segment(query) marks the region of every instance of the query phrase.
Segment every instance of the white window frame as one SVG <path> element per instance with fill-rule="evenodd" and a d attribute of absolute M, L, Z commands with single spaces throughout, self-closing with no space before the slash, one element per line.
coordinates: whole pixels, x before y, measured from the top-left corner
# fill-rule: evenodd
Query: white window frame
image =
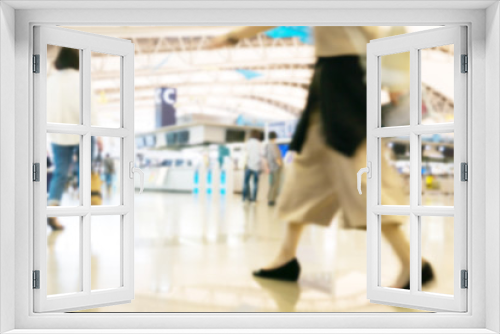
<path fill-rule="evenodd" d="M 39 312 L 86 309 L 91 305 L 98 306 L 130 302 L 134 297 L 134 183 L 130 175 L 130 165 L 134 160 L 135 133 L 134 129 L 134 45 L 130 41 L 44 25 L 34 27 L 34 53 L 40 56 L 39 73 L 33 74 L 34 94 L 34 141 L 33 150 L 35 163 L 39 163 L 40 181 L 33 184 L 34 218 L 34 270 L 39 270 L 40 287 L 34 290 L 34 311 Z M 47 123 L 47 48 L 49 44 L 80 50 L 80 88 L 81 92 L 80 111 L 81 124 Z M 47 295 L 47 250 L 46 221 L 47 217 L 65 217 L 67 216 L 78 217 L 80 224 L 79 240 L 80 244 L 79 274 L 81 291 L 73 293 Z M 57 206 L 47 207 L 46 192 L 47 187 L 46 140 L 48 133 L 60 133 L 80 136 L 79 153 L 80 174 L 79 205 L 72 207 Z M 120 287 L 92 291 L 91 284 L 91 221 L 93 216 L 114 215 L 120 217 Z M 120 59 L 120 128 L 91 126 L 91 52 L 112 55 Z M 114 137 L 120 141 L 120 175 L 119 179 L 120 199 L 119 205 L 107 206 L 91 206 L 91 140 L 92 136 Z"/>
<path fill-rule="evenodd" d="M 370 169 L 371 177 L 367 179 L 367 276 L 368 281 L 367 296 L 372 302 L 435 311 L 467 311 L 467 291 L 461 287 L 460 277 L 461 270 L 467 270 L 467 247 L 459 247 L 466 244 L 467 220 L 467 194 L 468 182 L 461 181 L 460 171 L 461 163 L 467 163 L 466 129 L 467 103 L 467 73 L 461 73 L 461 55 L 467 54 L 466 26 L 450 26 L 373 40 L 367 46 L 367 163 Z M 454 121 L 449 123 L 421 124 L 421 72 L 422 66 L 420 50 L 449 44 L 454 45 L 454 68 L 453 73 L 454 95 Z M 454 248 L 452 260 L 454 264 L 453 277 L 453 294 L 449 295 L 423 292 L 421 288 L 421 240 L 420 236 L 421 220 L 425 216 L 429 217 L 434 216 L 453 217 L 454 234 L 453 239 Z M 420 199 L 422 189 L 421 162 L 422 134 L 454 133 L 454 203 L 450 206 L 423 206 Z M 403 215 L 409 219 L 410 231 L 410 290 L 398 289 L 381 286 L 381 242 L 382 238 L 381 219 L 382 215 Z M 380 100 L 382 85 L 381 57 L 409 51 L 410 65 L 410 94 L 409 125 L 382 127 L 382 113 Z M 410 144 L 410 186 L 409 205 L 385 205 L 381 203 L 382 153 L 382 139 L 400 136 L 407 136 Z"/>
<path fill-rule="evenodd" d="M 103 329 L 128 329 L 127 333 L 149 333 L 154 329 L 171 328 L 162 332 L 178 332 L 175 328 L 211 329 L 215 332 L 235 332 L 234 328 L 254 328 L 256 332 L 284 332 L 288 329 L 303 328 L 293 332 L 345 332 L 340 329 L 350 328 L 350 333 L 390 332 L 399 333 L 410 332 L 409 328 L 419 328 L 422 333 L 442 333 L 455 332 L 461 327 L 465 333 L 490 333 L 500 331 L 500 290 L 498 283 L 500 268 L 499 257 L 500 231 L 499 226 L 500 176 L 498 172 L 500 137 L 498 133 L 500 101 L 497 94 L 500 87 L 500 13 L 497 2 L 428 2 L 411 4 L 404 9 L 405 4 L 398 2 L 399 9 L 389 9 L 393 5 L 383 1 L 371 1 L 368 9 L 365 2 L 271 2 L 224 4 L 224 10 L 217 1 L 207 1 L 194 7 L 189 3 L 133 3 L 132 8 L 164 7 L 160 9 L 124 9 L 106 10 L 94 8 L 106 6 L 106 1 L 78 3 L 73 6 L 88 6 L 86 9 L 40 10 L 43 6 L 54 6 L 54 2 L 18 3 L 25 8 L 39 8 L 15 11 L 15 73 L 7 67 L 14 65 L 11 42 L 0 39 L 9 46 L 0 59 L 2 72 L 0 91 L 2 95 L 1 119 L 15 128 L 15 147 L 9 148 L 12 138 L 6 137 L 10 131 L 0 132 L 2 149 L 0 158 L 15 158 L 15 185 L 8 183 L 15 196 L 15 221 L 2 221 L 1 273 L 1 293 L 0 316 L 6 318 L 13 315 L 2 328 L 6 330 L 15 328 L 15 333 L 37 333 L 36 329 L 49 329 L 52 334 L 59 328 L 63 333 L 77 332 L 72 329 L 85 329 L 89 333 L 107 332 Z M 469 29 L 469 62 L 468 124 L 470 163 L 470 176 L 468 217 L 469 281 L 468 297 L 469 305 L 467 313 L 395 314 L 344 313 L 287 314 L 34 314 L 31 281 L 33 244 L 31 191 L 32 121 L 30 99 L 32 92 L 31 62 L 32 28 L 34 24 L 83 25 L 262 25 L 271 24 L 330 25 L 421 25 L 466 24 Z M 16 1 L 2 3 L 1 24 L 13 29 L 12 10 L 8 5 L 17 6 Z M 5 182 L 10 166 L 1 160 L 1 180 Z M 12 115 L 12 110 L 6 111 L 4 105 L 11 106 L 15 104 L 16 118 L 10 121 L 6 115 Z M 15 101 L 5 93 L 14 91 L 8 86 L 9 80 L 15 83 Z M 15 292 L 10 294 L 8 283 L 15 280 Z M 2 196 L 0 204 L 2 209 L 9 203 Z M 3 29 L 0 37 L 8 37 L 10 32 Z M 491 172 L 486 184 L 485 172 Z M 15 261 L 8 261 L 14 252 Z M 462 5 L 462 9 L 449 8 Z M 275 329 L 266 331 L 255 328 Z"/>

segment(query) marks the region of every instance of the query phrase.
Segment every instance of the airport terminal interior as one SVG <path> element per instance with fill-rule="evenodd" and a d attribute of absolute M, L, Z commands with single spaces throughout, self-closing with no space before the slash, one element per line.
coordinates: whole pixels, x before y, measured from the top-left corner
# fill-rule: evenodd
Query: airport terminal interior
<path fill-rule="evenodd" d="M 251 272 L 268 264 L 277 253 L 289 222 L 280 220 L 277 213 L 283 183 L 298 181 L 286 177 L 295 155 L 289 146 L 306 103 L 316 61 L 314 27 L 273 27 L 231 45 L 216 47 L 211 40 L 236 29 L 228 26 L 110 27 L 66 27 L 71 29 L 131 40 L 135 46 L 135 163 L 145 173 L 144 192 L 139 194 L 137 180 L 135 198 L 135 297 L 130 303 L 84 310 L 88 312 L 416 312 L 420 311 L 372 303 L 366 297 L 367 272 L 366 233 L 364 229 L 344 228 L 342 210 L 332 218 L 332 224 L 326 227 L 312 224 L 305 228 L 297 253 L 302 269 L 298 282 L 286 282 L 255 277 Z M 422 50 L 422 124 L 453 122 L 453 45 Z M 80 285 L 78 268 L 80 226 L 78 217 L 59 217 L 56 228 L 47 225 L 48 295 L 73 293 Z M 433 206 L 453 206 L 454 133 L 422 136 L 421 202 Z M 72 206 L 79 204 L 78 138 L 62 134 L 47 136 L 48 205 Z M 422 255 L 432 266 L 435 278 L 423 287 L 424 291 L 453 295 L 453 217 L 424 217 L 421 226 Z M 114 288 L 120 285 L 120 216 L 100 216 L 91 220 L 91 253 L 92 289 Z M 92 126 L 120 127 L 120 57 L 93 52 L 91 59 Z M 116 205 L 120 203 L 121 141 L 114 137 L 92 137 L 92 205 Z M 405 195 L 409 192 L 409 137 L 383 138 L 384 157 L 402 180 Z M 382 126 L 408 124 L 408 94 L 403 91 L 396 99 L 382 86 Z M 255 201 L 243 200 L 245 173 L 249 161 L 248 142 L 259 142 L 263 161 Z M 401 272 L 400 260 L 385 240 L 381 252 L 381 285 L 390 287 Z M 273 179 L 265 162 L 271 141 L 278 147 L 283 171 L 278 180 Z M 52 202 L 57 196 L 56 170 L 59 164 L 69 164 L 66 180 L 60 185 L 61 201 Z M 48 49 L 48 80 L 58 73 L 54 63 L 62 48 L 54 46 Z M 428 27 L 378 27 L 379 31 L 403 33 L 433 28 Z M 61 146 L 72 149 L 67 160 L 60 160 Z M 278 184 L 277 199 L 269 200 L 270 187 Z M 409 236 L 408 223 L 399 227 Z M 438 75 L 447 70 L 452 76 Z M 358 170 L 351 170 L 353 179 Z"/>

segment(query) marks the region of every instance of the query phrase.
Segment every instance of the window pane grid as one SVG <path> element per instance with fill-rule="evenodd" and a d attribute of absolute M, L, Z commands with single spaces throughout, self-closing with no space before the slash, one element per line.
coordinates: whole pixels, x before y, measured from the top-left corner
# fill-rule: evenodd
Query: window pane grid
<path fill-rule="evenodd" d="M 410 206 L 402 206 L 382 205 L 381 189 L 379 187 L 378 200 L 379 205 L 372 209 L 377 213 L 398 213 L 415 215 L 416 217 L 429 215 L 450 216 L 454 216 L 454 207 L 450 206 L 445 209 L 437 206 L 432 206 L 424 207 L 422 201 L 422 188 L 423 186 L 421 177 L 422 163 L 422 135 L 436 135 L 446 133 L 454 133 L 455 129 L 455 122 L 427 124 L 422 124 L 422 116 L 420 111 L 422 110 L 422 78 L 420 73 L 421 63 L 421 48 L 414 48 L 409 51 L 410 57 L 410 92 L 415 93 L 410 95 L 409 125 L 382 127 L 382 109 L 379 102 L 378 124 L 376 128 L 371 131 L 372 135 L 376 138 L 379 145 L 378 156 L 379 154 L 378 177 L 378 184 L 382 187 L 382 179 L 381 160 L 384 159 L 382 143 L 381 139 L 392 137 L 396 138 L 409 137 L 410 141 L 409 147 L 410 151 Z M 381 69 L 382 56 L 379 54 L 377 63 L 378 67 L 378 81 L 379 91 L 381 91 L 382 85 L 382 67 Z"/>
<path fill-rule="evenodd" d="M 467 268 L 465 252 L 443 246 L 443 236 L 453 239 L 454 244 L 466 244 L 463 225 L 467 207 L 464 203 L 467 184 L 458 178 L 461 162 L 467 162 L 465 135 L 466 125 L 463 111 L 466 104 L 466 96 L 463 89 L 466 85 L 466 77 L 460 74 L 460 53 L 467 53 L 464 42 L 465 30 L 447 28 L 432 34 L 408 36 L 401 39 L 400 45 L 387 41 L 370 43 L 368 47 L 368 145 L 371 149 L 367 158 L 372 165 L 374 175 L 368 183 L 373 188 L 368 190 L 368 218 L 372 223 L 369 232 L 369 256 L 377 265 L 368 265 L 368 293 L 369 299 L 402 305 L 418 305 L 424 309 L 465 311 L 467 293 L 458 283 L 461 269 Z M 385 215 L 408 216 L 410 233 L 410 291 L 383 287 L 380 283 L 381 265 L 381 217 Z M 410 139 L 405 151 L 411 153 L 391 163 L 410 178 L 410 205 L 382 205 L 381 190 L 383 176 L 383 158 L 388 155 L 383 153 L 382 138 L 388 138 L 389 142 L 400 143 L 403 136 Z M 381 56 L 389 53 L 404 52 L 410 50 L 410 104 L 403 100 L 382 111 L 381 104 L 396 101 L 393 96 L 381 94 Z M 434 283 L 422 285 L 422 281 L 429 282 L 429 263 L 433 266 L 434 280 L 442 281 L 446 278 L 446 287 Z M 397 109 L 404 103 L 410 107 Z M 389 116 L 394 116 L 397 110 L 397 117 L 391 120 Z M 373 234 L 376 225 L 380 230 Z M 445 255 L 441 248 L 449 252 Z"/>
<path fill-rule="evenodd" d="M 41 55 L 40 74 L 33 77 L 37 93 L 35 97 L 35 119 L 34 162 L 40 163 L 40 182 L 34 184 L 37 194 L 34 199 L 35 207 L 34 231 L 35 235 L 34 269 L 40 269 L 40 290 L 34 290 L 34 306 L 36 312 L 55 311 L 83 308 L 93 305 L 126 301 L 133 298 L 133 250 L 129 247 L 133 242 L 133 195 L 129 175 L 117 174 L 116 181 L 120 183 L 118 200 L 113 202 L 114 206 L 91 206 L 92 173 L 90 166 L 92 159 L 91 151 L 97 152 L 91 137 L 110 137 L 109 141 L 120 141 L 121 149 L 114 150 L 115 167 L 124 172 L 129 161 L 133 159 L 132 149 L 133 137 L 133 46 L 130 42 L 99 36 L 79 35 L 75 32 L 51 27 L 35 27 L 34 52 Z M 119 107 L 120 121 L 113 124 L 104 123 L 94 124 L 91 119 L 93 90 L 90 73 L 91 50 L 104 53 L 118 52 L 114 67 L 115 71 L 120 73 L 120 102 Z M 78 50 L 77 75 L 72 75 L 69 85 L 58 85 L 74 93 L 63 95 L 73 102 L 71 109 L 73 117 L 69 119 L 47 118 L 48 111 L 60 110 L 54 107 L 47 108 L 47 78 L 49 63 L 47 55 L 48 43 Z M 106 232 L 100 231 L 112 216 L 120 217 L 120 232 L 115 234 L 115 253 L 105 266 L 115 265 L 114 280 L 107 290 L 92 291 L 92 229 L 104 244 Z M 47 194 L 50 181 L 47 175 L 47 153 L 51 153 L 51 143 L 59 143 L 62 149 L 58 150 L 58 162 L 70 163 L 69 176 L 73 178 L 74 169 L 79 171 L 79 188 L 66 195 L 72 207 L 63 205 L 47 207 Z M 60 260 L 64 262 L 66 258 L 75 267 L 67 272 L 59 271 L 51 283 L 56 284 L 58 280 L 66 280 L 70 285 L 63 286 L 58 290 L 53 286 L 47 287 L 47 268 Z M 46 222 L 49 217 L 58 218 L 67 229 L 64 233 L 50 232 Z M 80 221 L 80 227 L 76 242 L 75 227 L 68 220 Z M 64 153 L 68 150 L 66 146 L 76 146 L 70 160 Z M 73 137 L 80 138 L 72 141 L 54 140 L 60 137 Z M 92 224 L 92 219 L 102 215 L 101 222 Z M 60 95 L 62 88 L 49 90 Z M 71 243 L 60 237 L 71 236 Z M 99 152 L 105 153 L 107 148 L 98 147 Z M 67 183 L 58 189 L 68 189 Z M 48 255 L 49 245 L 54 251 Z M 103 125 L 103 127 L 92 127 L 92 125 Z M 127 92 L 126 99 L 121 92 Z M 65 175 L 63 168 L 58 171 Z M 60 246 L 71 248 L 67 251 Z M 49 101 L 59 101 L 56 97 Z"/>
<path fill-rule="evenodd" d="M 379 147 L 379 171 L 378 175 L 380 187 L 379 188 L 378 204 L 372 208 L 373 212 L 379 214 L 397 214 L 398 211 L 402 214 L 414 214 L 418 216 L 429 216 L 433 215 L 444 216 L 454 216 L 454 206 L 426 206 L 421 203 L 422 199 L 421 193 L 422 189 L 421 170 L 422 154 L 421 150 L 422 144 L 421 135 L 411 132 L 410 135 L 410 191 L 410 205 L 384 205 L 382 202 L 382 198 L 381 194 L 382 190 L 382 159 L 386 159 L 383 155 L 383 147 L 384 143 L 381 139 L 387 137 L 379 137 L 378 143 Z"/>
<path fill-rule="evenodd" d="M 422 208 L 422 180 L 421 176 L 422 164 L 422 134 L 435 134 L 449 132 L 455 127 L 453 123 L 433 125 L 421 125 L 421 117 L 420 113 L 421 107 L 421 80 L 419 70 L 419 51 L 414 49 L 410 51 L 411 63 L 410 61 L 410 91 L 418 94 L 410 94 L 410 112 L 409 126 L 394 127 L 386 129 L 378 128 L 374 132 L 375 137 L 379 138 L 379 179 L 380 189 L 383 185 L 382 180 L 383 172 L 380 168 L 383 164 L 381 159 L 385 159 L 383 152 L 382 142 L 381 138 L 387 137 L 402 138 L 409 138 L 409 150 L 410 205 L 398 210 L 397 205 L 393 206 L 388 210 L 384 210 L 386 214 L 391 212 L 407 213 L 409 218 L 410 256 L 410 292 L 414 294 L 422 291 L 422 258 L 421 235 L 421 220 L 422 216 L 431 216 L 435 215 L 444 216 L 454 216 L 454 208 L 443 209 L 438 207 L 426 208 Z M 379 193 L 379 203 L 382 204 L 382 197 Z M 380 278 L 381 271 L 379 268 L 379 284 L 381 283 Z"/>

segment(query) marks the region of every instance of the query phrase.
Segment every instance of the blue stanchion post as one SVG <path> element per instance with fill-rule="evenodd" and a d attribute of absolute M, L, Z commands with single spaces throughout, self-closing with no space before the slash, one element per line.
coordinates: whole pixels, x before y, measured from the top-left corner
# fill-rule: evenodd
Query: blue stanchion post
<path fill-rule="evenodd" d="M 212 171 L 213 170 L 209 169 L 207 171 L 207 194 L 211 194 L 212 192 Z"/>
<path fill-rule="evenodd" d="M 196 169 L 194 175 L 194 179 L 193 192 L 194 194 L 198 194 L 199 192 L 199 171 L 200 170 Z"/>
<path fill-rule="evenodd" d="M 224 168 L 220 173 L 220 194 L 225 195 L 226 193 L 226 172 Z"/>

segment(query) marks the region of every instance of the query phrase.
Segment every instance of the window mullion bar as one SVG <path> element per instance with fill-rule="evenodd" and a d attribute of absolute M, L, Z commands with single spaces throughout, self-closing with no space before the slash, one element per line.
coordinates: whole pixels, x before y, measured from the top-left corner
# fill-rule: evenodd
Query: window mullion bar
<path fill-rule="evenodd" d="M 128 130 L 121 128 L 110 128 L 92 127 L 94 128 L 90 128 L 90 131 L 91 135 L 96 136 L 117 137 L 124 137 L 130 134 Z"/>
<path fill-rule="evenodd" d="M 83 216 L 87 214 L 88 212 L 88 208 L 82 206 L 74 207 L 69 207 L 55 206 L 53 207 L 47 207 L 46 211 L 48 217 L 62 217 L 79 216 Z"/>
<path fill-rule="evenodd" d="M 91 235 L 91 217 L 90 213 L 91 199 L 91 135 L 89 130 L 83 136 L 81 163 L 80 183 L 82 203 L 83 207 L 87 209 L 87 213 L 83 218 L 82 239 L 82 278 L 83 292 L 90 294 L 91 290 Z M 91 78 L 90 74 L 91 72 L 90 63 L 91 51 L 88 47 L 83 50 L 83 59 L 81 71 L 82 77 L 82 124 L 85 128 L 89 129 L 91 125 Z"/>
<path fill-rule="evenodd" d="M 420 135 L 430 134 L 445 133 L 450 133 L 454 132 L 455 127 L 454 123 L 443 123 L 445 124 L 427 125 L 418 125 L 414 127 L 412 127 L 412 131 Z"/>
<path fill-rule="evenodd" d="M 69 124 L 63 124 L 47 123 L 47 124 L 46 128 L 48 133 L 58 133 L 67 134 L 84 135 L 89 131 L 89 127 L 83 125 Z"/>
<path fill-rule="evenodd" d="M 419 111 L 419 63 L 418 50 L 414 48 L 410 50 L 410 125 L 412 132 L 410 134 L 410 208 L 417 206 L 419 200 L 420 184 L 419 180 L 420 174 L 418 160 L 419 156 L 418 136 L 412 131 L 418 125 Z M 410 290 L 412 294 L 419 290 L 419 273 L 420 267 L 419 244 L 418 217 L 410 211 Z"/>
<path fill-rule="evenodd" d="M 449 207 L 445 207 L 429 206 L 430 207 L 423 206 L 420 206 L 416 207 L 412 207 L 411 209 L 413 214 L 417 215 L 418 216 L 438 216 L 453 217 L 455 212 L 454 208 L 453 206 Z"/>
<path fill-rule="evenodd" d="M 404 136 L 408 136 L 412 130 L 410 126 L 399 126 L 395 127 L 391 127 L 377 128 L 373 130 L 373 135 L 376 137 L 380 138 L 393 137 Z"/>
<path fill-rule="evenodd" d="M 369 299 L 372 295 L 372 293 L 379 285 L 379 274 L 380 262 L 378 242 L 380 238 L 380 232 L 378 222 L 378 216 L 369 210 L 374 206 L 379 205 L 378 196 L 379 191 L 378 188 L 378 162 L 379 158 L 378 153 L 379 139 L 373 136 L 373 132 L 378 126 L 380 118 L 380 109 L 379 105 L 380 95 L 380 57 L 375 56 L 371 51 L 370 44 L 368 44 L 367 65 L 367 161 L 372 162 L 372 178 L 367 180 L 367 186 L 366 190 L 367 194 L 367 260 L 367 295 Z"/>
<path fill-rule="evenodd" d="M 410 213 L 410 206 L 406 205 L 376 205 L 370 210 L 374 213 L 380 215 L 409 215 Z"/>
<path fill-rule="evenodd" d="M 367 196 L 375 197 L 375 201 L 376 205 L 381 205 L 381 161 L 382 157 L 381 148 L 382 143 L 380 138 L 376 138 L 373 142 L 376 142 L 375 150 L 376 158 L 375 163 L 372 164 L 375 169 L 371 172 L 375 177 L 372 183 L 375 188 L 371 191 L 376 191 L 375 196 L 367 191 Z M 376 248 L 376 255 L 377 265 L 373 267 L 373 274 L 369 284 L 371 284 L 373 289 L 373 278 L 376 278 L 376 287 L 381 287 L 381 277 L 382 255 L 381 248 L 382 240 L 381 215 L 376 216 L 376 230 L 374 244 Z M 381 128 L 382 120 L 381 95 L 382 81 L 382 66 L 381 68 L 382 57 L 377 57 L 377 72 L 376 70 L 377 78 L 377 90 L 376 95 L 377 99 L 376 103 L 377 117 L 376 124 L 378 127 L 371 132 L 375 135 L 376 131 Z M 367 146 L 368 152 L 370 152 L 370 143 L 368 140 Z M 374 116 L 368 115 L 368 122 Z M 373 198 L 366 197 L 370 199 L 370 204 L 373 203 Z M 370 262 L 370 251 L 367 262 Z M 372 125 L 375 122 L 371 122 Z"/>
<path fill-rule="evenodd" d="M 82 274 L 82 280 L 83 292 L 90 295 L 91 289 L 91 226 L 90 222 L 91 218 L 90 214 L 86 214 L 83 218 L 82 239 L 82 266 L 81 270 Z"/>
<path fill-rule="evenodd" d="M 46 211 L 47 213 L 47 217 L 63 217 L 80 216 L 84 216 L 90 212 L 91 214 L 96 215 L 121 215 L 129 213 L 129 209 L 122 205 L 118 206 L 89 206 L 65 207 L 59 206 L 47 207 Z"/>
<path fill-rule="evenodd" d="M 83 137 L 81 160 L 81 175 L 80 186 L 82 193 L 82 205 L 85 207 L 90 207 L 91 203 L 90 179 L 91 179 L 91 136 L 89 131 L 90 125 L 91 102 L 90 71 L 90 49 L 83 49 L 83 69 L 81 69 L 82 77 L 82 128 L 86 130 Z"/>
<path fill-rule="evenodd" d="M 128 213 L 130 211 L 125 206 L 121 205 L 119 206 L 92 206 L 90 209 L 91 214 L 94 215 L 123 215 Z"/>

